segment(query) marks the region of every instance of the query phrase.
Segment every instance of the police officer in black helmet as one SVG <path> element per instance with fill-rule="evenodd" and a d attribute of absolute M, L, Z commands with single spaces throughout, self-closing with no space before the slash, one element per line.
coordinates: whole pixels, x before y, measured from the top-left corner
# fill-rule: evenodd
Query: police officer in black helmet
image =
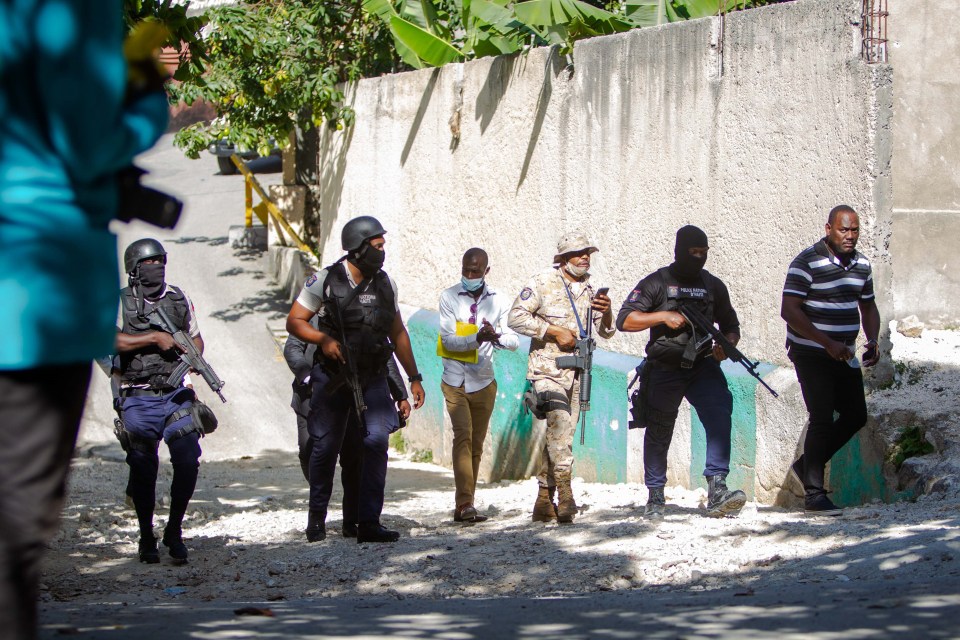
<path fill-rule="evenodd" d="M 650 492 L 644 514 L 650 518 L 661 518 L 664 511 L 667 456 L 680 403 L 685 397 L 694 408 L 705 429 L 707 445 L 704 474 L 708 483 L 707 516 L 719 517 L 738 515 L 747 499 L 741 490 L 729 490 L 726 484 L 731 451 L 732 397 L 719 364 L 726 356 L 721 347 L 708 340 L 698 351 L 686 319 L 677 311 L 679 303 L 695 305 L 708 320 L 718 325 L 721 332 L 735 347 L 740 338 L 739 321 L 724 283 L 704 269 L 709 248 L 707 235 L 699 228 L 688 224 L 677 231 L 673 263 L 652 273 L 638 283 L 622 306 L 617 319 L 617 329 L 629 332 L 650 329 L 650 338 L 646 347 L 647 365 L 644 371 L 647 403 L 646 410 L 647 427 L 644 436 L 644 482 Z"/>
<path fill-rule="evenodd" d="M 139 557 L 141 562 L 157 564 L 160 560 L 153 525 L 155 502 L 155 487 L 159 466 L 158 449 L 161 438 L 167 444 L 173 469 L 169 515 L 162 540 L 175 564 L 185 564 L 189 554 L 182 538 L 182 522 L 197 481 L 201 451 L 199 425 L 195 425 L 192 410 L 195 398 L 193 390 L 184 386 L 170 387 L 166 380 L 179 363 L 179 347 L 171 334 L 156 329 L 147 317 L 153 308 L 160 306 L 176 324 L 189 335 L 201 353 L 204 347 L 191 301 L 182 290 L 165 282 L 166 251 L 156 239 L 141 239 L 129 245 L 124 254 L 124 266 L 129 278 L 129 286 L 121 290 L 122 326 L 117 334 L 116 345 L 119 358 L 120 380 L 119 398 L 129 470 L 127 492 L 134 504 L 140 528 Z"/>
<path fill-rule="evenodd" d="M 306 536 L 309 543 L 326 538 L 325 522 L 338 454 L 344 458 L 344 469 L 354 465 L 351 459 L 359 460 L 360 476 L 356 531 L 351 530 L 345 513 L 344 536 L 356 535 L 358 542 L 395 542 L 400 533 L 384 528 L 379 521 L 383 506 L 389 435 L 399 427 L 399 419 L 388 388 L 385 364 L 394 352 L 408 377 L 415 409 L 423 405 L 425 395 L 407 331 L 399 312 L 396 285 L 382 269 L 386 231 L 374 217 L 362 216 L 348 221 L 342 232 L 342 247 L 348 253 L 307 280 L 287 319 L 287 330 L 301 340 L 318 345 L 311 377 L 313 388 L 308 425 L 313 444 L 309 473 L 310 497 Z M 344 383 L 346 345 L 356 367 L 366 409 L 362 423 L 358 416 L 350 387 Z M 319 329 L 312 328 L 310 320 L 316 313 Z"/>

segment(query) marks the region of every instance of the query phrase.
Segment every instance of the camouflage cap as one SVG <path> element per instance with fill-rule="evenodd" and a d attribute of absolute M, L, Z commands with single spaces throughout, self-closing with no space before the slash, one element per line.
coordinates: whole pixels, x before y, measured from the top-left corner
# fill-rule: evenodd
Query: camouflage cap
<path fill-rule="evenodd" d="M 557 248 L 557 252 L 553 260 L 554 264 L 558 264 L 563 262 L 562 257 L 565 254 L 584 250 L 588 250 L 591 254 L 600 250 L 591 243 L 584 232 L 575 231 L 564 234 L 560 239 Z"/>

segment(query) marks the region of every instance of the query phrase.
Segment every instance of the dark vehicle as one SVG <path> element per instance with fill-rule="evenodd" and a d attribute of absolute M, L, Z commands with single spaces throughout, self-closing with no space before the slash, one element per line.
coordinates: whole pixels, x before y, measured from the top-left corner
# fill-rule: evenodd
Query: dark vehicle
<path fill-rule="evenodd" d="M 242 159 L 247 160 L 252 160 L 261 157 L 256 150 L 252 149 L 242 151 L 238 151 L 233 143 L 227 140 L 217 140 L 208 144 L 208 151 L 217 157 L 218 166 L 222 175 L 233 175 L 239 171 L 230 159 L 230 156 L 235 153 Z M 270 153 L 271 156 L 280 155 L 281 151 L 273 139 L 270 139 L 271 148 Z"/>
<path fill-rule="evenodd" d="M 229 157 L 235 153 L 241 158 L 248 160 L 257 158 L 260 155 L 254 150 L 238 151 L 232 142 L 225 140 L 216 140 L 208 145 L 208 151 L 217 157 L 218 166 L 222 175 L 231 175 L 236 174 L 238 170 Z"/>

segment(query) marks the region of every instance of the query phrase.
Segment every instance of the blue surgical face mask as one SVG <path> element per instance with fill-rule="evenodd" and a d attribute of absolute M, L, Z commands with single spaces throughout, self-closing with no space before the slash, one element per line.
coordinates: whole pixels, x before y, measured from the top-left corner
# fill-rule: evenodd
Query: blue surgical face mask
<path fill-rule="evenodd" d="M 462 276 L 461 282 L 464 289 L 468 292 L 473 293 L 480 290 L 484 285 L 484 278 L 470 279 Z"/>

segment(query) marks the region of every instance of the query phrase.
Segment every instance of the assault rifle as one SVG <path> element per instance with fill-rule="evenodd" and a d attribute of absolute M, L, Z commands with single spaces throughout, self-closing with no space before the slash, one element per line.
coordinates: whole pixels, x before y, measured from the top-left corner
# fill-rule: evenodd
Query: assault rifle
<path fill-rule="evenodd" d="M 776 399 L 780 396 L 763 380 L 757 371 L 758 363 L 751 361 L 730 342 L 703 314 L 697 307 L 681 302 L 678 306 L 678 311 L 687 321 L 693 332 L 691 340 L 695 341 L 695 347 L 698 352 L 703 345 L 712 340 L 716 342 L 723 350 L 726 356 L 732 361 L 740 364 L 770 392 Z"/>
<path fill-rule="evenodd" d="M 156 317 L 156 325 L 171 335 L 182 350 L 179 354 L 180 363 L 167 379 L 166 384 L 172 387 L 179 387 L 182 383 L 184 377 L 191 369 L 201 375 L 211 389 L 218 395 L 222 402 L 227 403 L 221 391 L 225 383 L 219 378 L 212 368 L 205 360 L 190 336 L 176 326 L 162 307 L 157 306 L 146 315 Z"/>
<path fill-rule="evenodd" d="M 592 359 L 596 344 L 593 334 L 593 307 L 588 305 L 586 328 L 582 329 L 581 336 L 576 342 L 574 349 L 574 355 L 556 357 L 557 368 L 566 369 L 572 369 L 578 372 L 580 381 L 579 398 L 581 417 L 581 433 L 580 442 L 582 446 L 585 440 L 586 412 L 590 411 L 590 404 L 592 380 Z"/>
<path fill-rule="evenodd" d="M 340 345 L 341 353 L 345 362 L 340 373 L 338 383 L 331 380 L 328 393 L 337 390 L 344 382 L 350 389 L 362 432 L 366 437 L 367 429 L 364 416 L 367 409 L 364 397 L 356 362 L 347 343 L 345 326 L 343 321 L 340 303 L 334 297 L 334 305 L 341 336 Z M 360 289 L 360 284 L 353 290 L 357 293 Z M 347 296 L 352 301 L 353 296 Z"/>

